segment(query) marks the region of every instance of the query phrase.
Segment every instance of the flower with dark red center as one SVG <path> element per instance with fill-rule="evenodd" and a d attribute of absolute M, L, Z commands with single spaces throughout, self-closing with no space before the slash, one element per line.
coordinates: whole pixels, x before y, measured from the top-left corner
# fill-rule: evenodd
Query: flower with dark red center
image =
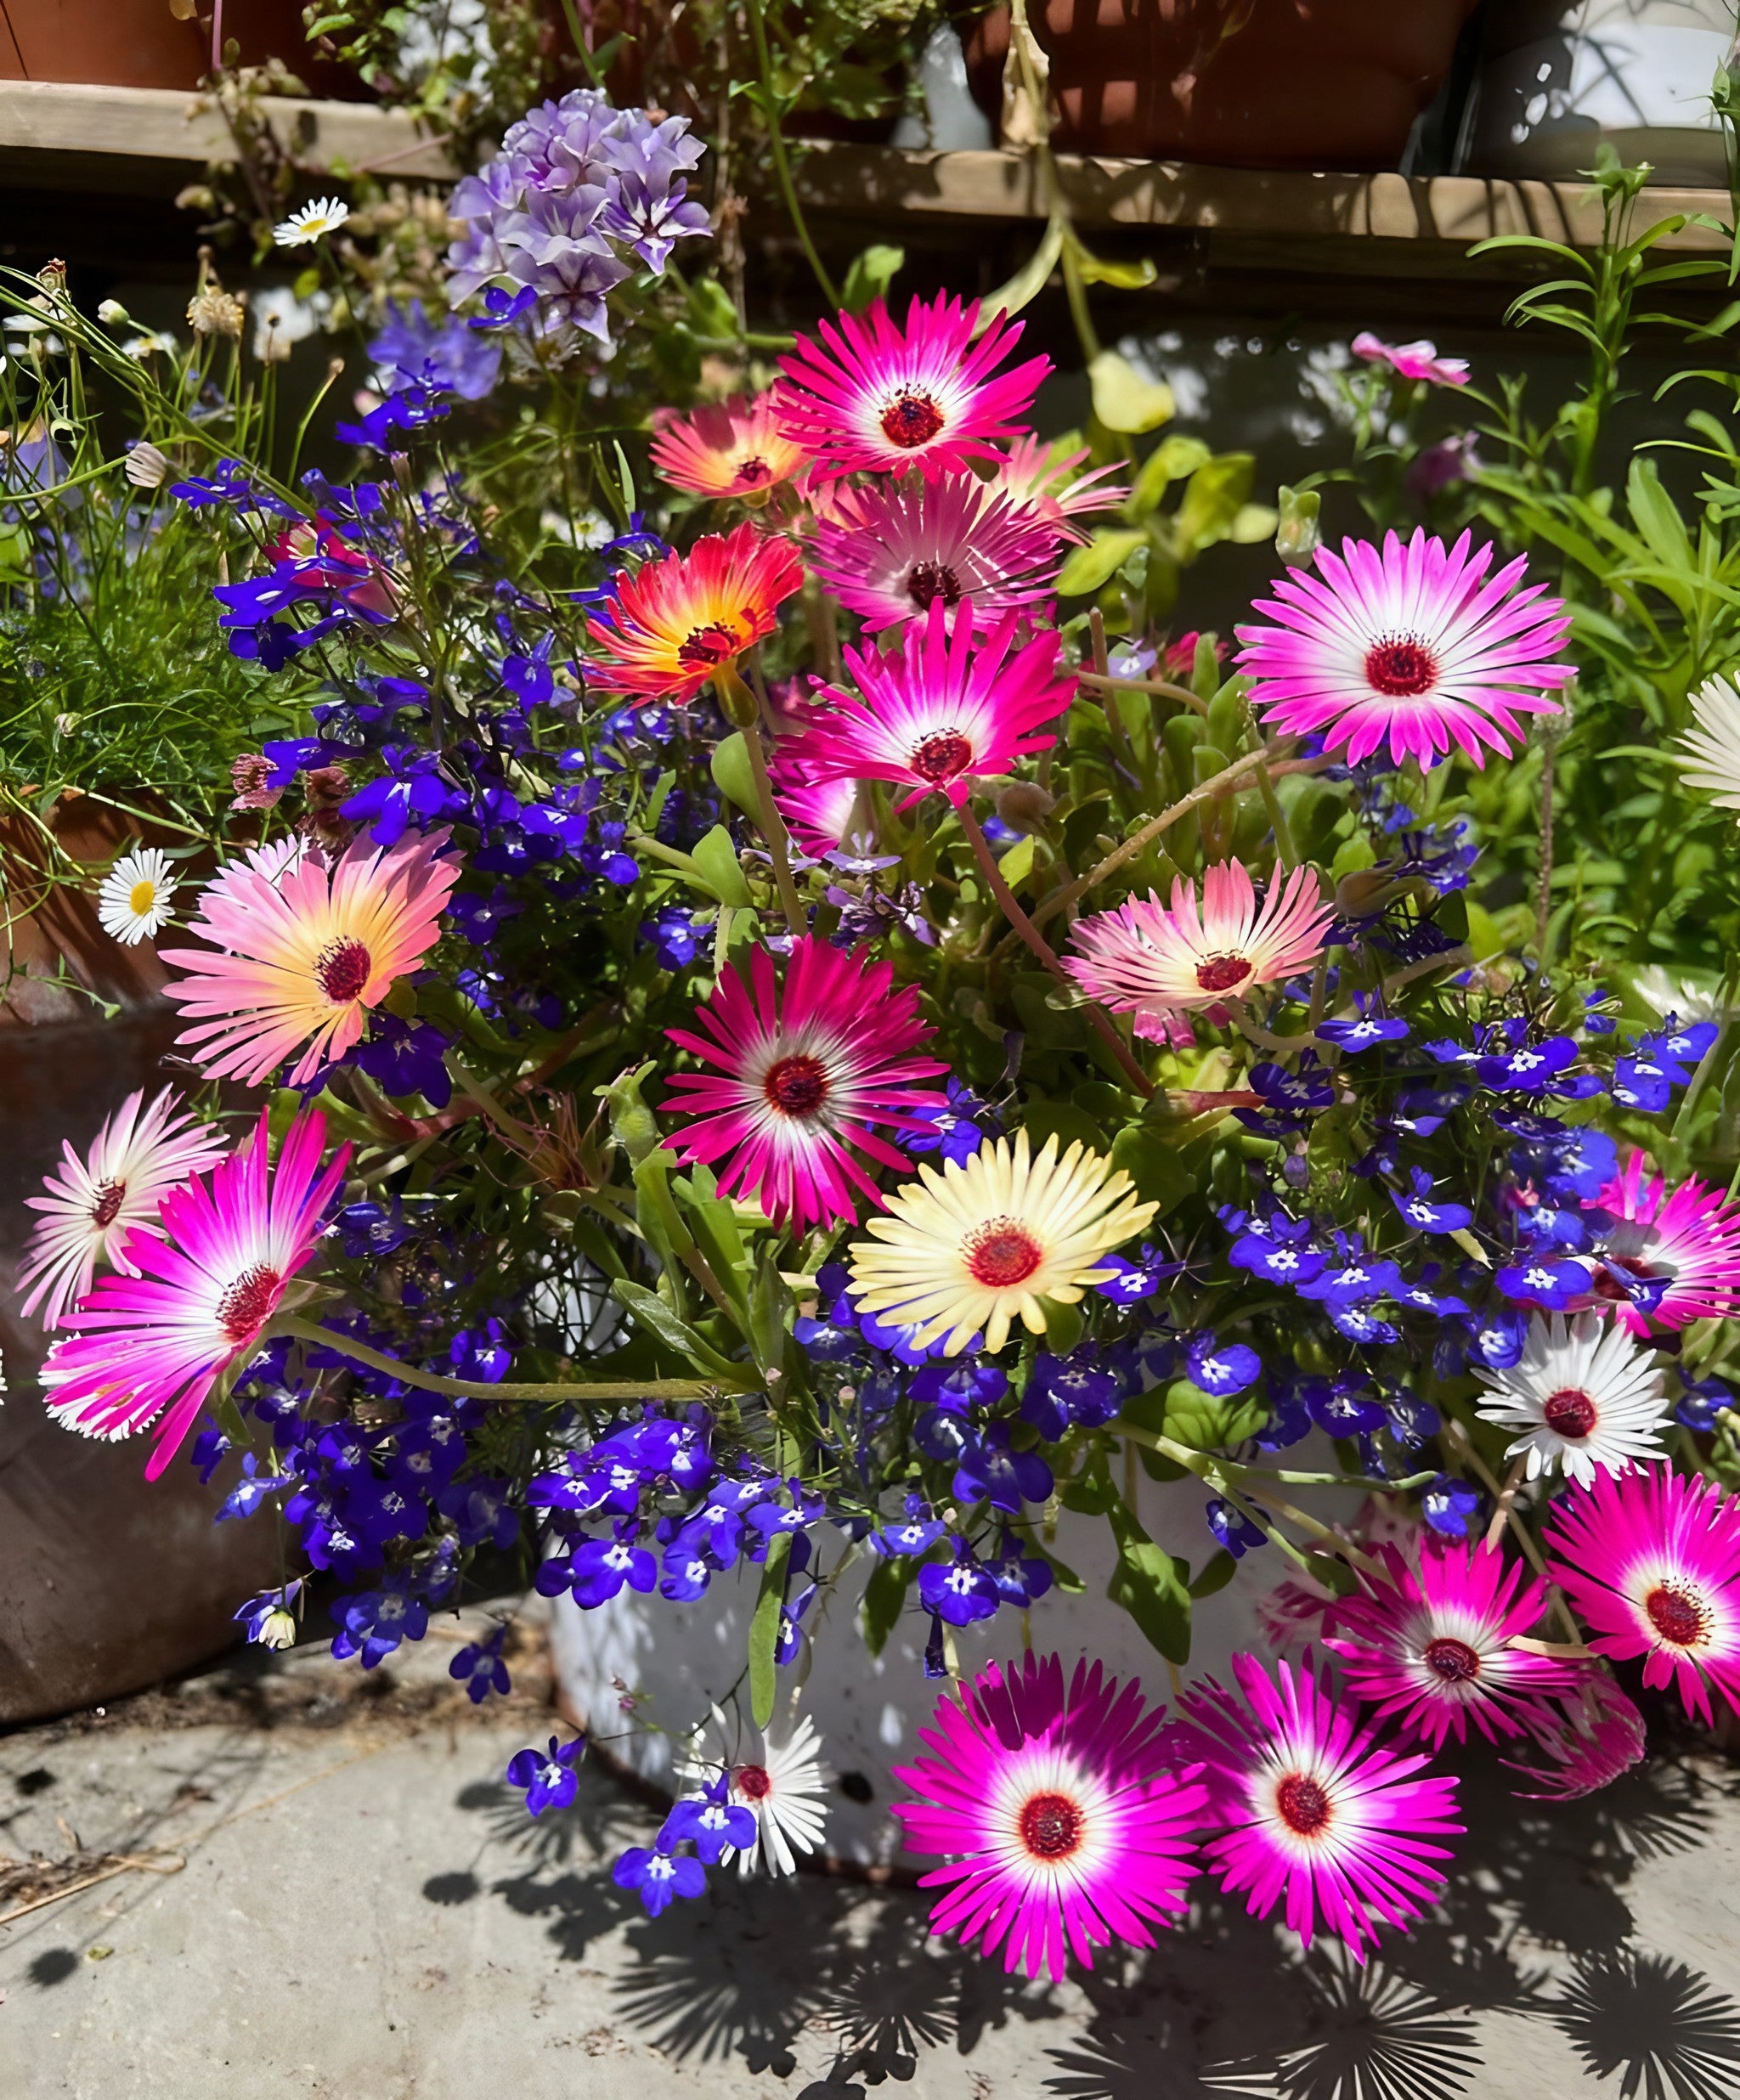
<path fill-rule="evenodd" d="M 642 701 L 687 702 L 746 649 L 775 632 L 778 607 L 802 585 L 803 572 L 798 552 L 788 542 L 746 522 L 728 535 L 703 536 L 687 554 L 671 553 L 648 561 L 618 579 L 615 600 L 608 612 L 588 619 L 588 635 L 597 652 L 585 665 L 589 684 Z"/>
<path fill-rule="evenodd" d="M 703 497 L 765 496 L 773 487 L 798 477 L 807 461 L 806 452 L 780 434 L 768 395 L 750 400 L 742 397 L 699 407 L 686 415 L 656 415 L 650 452 L 655 468 L 674 486 Z"/>
<path fill-rule="evenodd" d="M 920 1053 L 933 1031 L 919 1019 L 916 986 L 894 987 L 892 964 L 808 935 L 795 944 L 779 980 L 771 956 L 758 946 L 749 957 L 748 981 L 729 963 L 695 1016 L 699 1031 L 670 1030 L 671 1038 L 711 1069 L 674 1075 L 666 1107 L 688 1120 L 667 1142 L 686 1163 L 702 1160 L 718 1171 L 720 1194 L 759 1198 L 769 1217 L 804 1228 L 856 1218 L 858 1198 L 881 1203 L 869 1167 L 907 1168 L 909 1161 L 871 1126 L 895 1132 L 930 1127 L 920 1110 L 944 1103 L 944 1095 L 920 1083 L 947 1070 L 941 1061 Z"/>
<path fill-rule="evenodd" d="M 1318 1928 L 1337 1934 L 1360 1962 L 1383 1925 L 1401 1928 L 1442 1893 L 1449 1849 L 1437 1840 L 1458 1833 L 1455 1778 L 1428 1773 L 1426 1758 L 1384 1747 L 1351 1696 L 1333 1695 L 1307 1654 L 1301 1668 L 1280 1661 L 1273 1680 L 1252 1654 L 1235 1654 L 1231 1666 L 1243 1700 L 1212 1681 L 1186 1694 L 1167 1738 L 1175 1759 L 1200 1760 L 1210 1799 L 1208 1859 L 1228 1893 L 1246 1893 L 1251 1914 L 1266 1917 L 1284 1904 L 1286 1924 L 1308 1944 Z"/>
<path fill-rule="evenodd" d="M 1645 1335 L 1654 1327 L 1678 1330 L 1697 1318 L 1724 1319 L 1740 1308 L 1740 1205 L 1730 1200 L 1720 1188 L 1690 1176 L 1669 1189 L 1664 1177 L 1650 1172 L 1642 1151 L 1636 1150 L 1590 1206 L 1615 1221 L 1599 1242 L 1603 1258 L 1633 1274 L 1671 1279 L 1667 1292 L 1647 1312 L 1629 1302 L 1615 1302 L 1614 1318 L 1637 1335 Z M 1619 1287 L 1598 1272 L 1593 1289 L 1602 1296 L 1617 1292 Z"/>
<path fill-rule="evenodd" d="M 1240 626 L 1240 665 L 1252 679 L 1251 706 L 1279 735 L 1321 732 L 1326 747 L 1356 762 L 1386 747 L 1396 764 L 1410 755 L 1427 767 L 1456 744 L 1480 766 L 1489 748 L 1507 756 L 1524 733 L 1522 716 L 1560 711 L 1555 695 L 1574 675 L 1574 666 L 1555 658 L 1571 624 L 1565 606 L 1538 584 L 1520 589 L 1527 562 L 1521 556 L 1489 579 L 1494 545 L 1474 550 L 1466 532 L 1451 549 L 1421 530 L 1405 545 L 1391 533 L 1381 547 L 1347 539 L 1339 555 L 1320 545 L 1314 555 L 1319 575 L 1297 568 L 1273 585 L 1274 598 L 1255 604 L 1275 624 Z"/>
<path fill-rule="evenodd" d="M 253 1357 L 292 1279 L 312 1257 L 324 1212 L 346 1169 L 347 1146 L 323 1169 L 324 1118 L 306 1111 L 291 1123 L 274 1166 L 268 1162 L 268 1123 L 264 1113 L 247 1143 L 217 1163 L 207 1183 L 197 1175 L 161 1196 L 157 1233 L 131 1230 L 121 1250 L 127 1273 L 105 1276 L 62 1322 L 70 1333 L 55 1345 L 41 1375 L 56 1420 L 87 1435 L 121 1438 L 161 1417 L 146 1476 L 159 1476 L 179 1448 L 218 1380 Z"/>
<path fill-rule="evenodd" d="M 1067 1680 L 1059 1657 L 1027 1653 L 1018 1664 L 992 1665 L 937 1706 L 930 1725 L 918 1731 L 924 1752 L 894 1776 L 918 1798 L 895 1804 L 909 1849 L 948 1860 L 922 1877 L 920 1886 L 941 1889 L 931 1913 L 934 1931 L 956 1931 L 988 1956 L 1002 1950 L 1006 1970 L 1061 1978 L 1069 1955 L 1091 1967 L 1096 1946 L 1154 1945 L 1153 1928 L 1182 1914 L 1194 1866 L 1190 1835 L 1206 1804 L 1195 1773 L 1169 1770 L 1161 1742 L 1162 1709 L 1145 1708 L 1138 1685 L 1107 1678 L 1100 1663 L 1079 1662 Z"/>
<path fill-rule="evenodd" d="M 861 1310 L 895 1324 L 917 1327 L 922 1342 L 943 1340 L 945 1354 L 958 1355 L 982 1329 L 986 1351 L 1001 1349 L 1016 1320 L 1037 1335 L 1044 1333 L 1047 1302 L 1076 1303 L 1088 1288 L 1111 1275 L 1099 1258 L 1141 1230 L 1157 1206 L 1137 1199 L 1127 1174 L 1076 1142 L 1060 1157 L 1054 1135 L 1034 1158 L 1024 1131 L 1014 1139 L 988 1142 L 963 1162 L 919 1166 L 919 1177 L 887 1197 L 888 1216 L 867 1222 L 871 1236 L 850 1249 L 854 1294 Z"/>
<path fill-rule="evenodd" d="M 1662 1462 L 1620 1475 L 1598 1473 L 1589 1486 L 1576 1485 L 1552 1504 L 1545 1535 L 1548 1571 L 1585 1626 L 1590 1649 L 1617 1662 L 1641 1657 L 1645 1685 L 1654 1689 L 1673 1684 L 1686 1709 L 1707 1725 L 1713 1719 L 1712 1691 L 1740 1712 L 1740 1505 L 1706 1478 L 1681 1475 Z"/>
<path fill-rule="evenodd" d="M 693 1738 L 679 1765 L 680 1778 L 703 1789 L 689 1799 L 728 1799 L 729 1804 L 744 1813 L 754 1834 L 745 1848 L 724 1844 L 719 1856 L 727 1863 L 734 1855 L 743 1876 L 763 1870 L 776 1876 L 788 1876 L 795 1871 L 797 1854 L 813 1854 L 822 1843 L 825 1826 L 824 1804 L 830 1787 L 819 1758 L 819 1741 L 812 1721 L 805 1715 L 787 1733 L 771 1731 L 763 1737 L 758 1755 L 743 1756 L 739 1733 L 716 1704 L 710 1710 L 709 1725 Z"/>
<path fill-rule="evenodd" d="M 1540 1626 L 1546 1607 L 1545 1587 L 1521 1564 L 1506 1564 L 1503 1553 L 1477 1540 L 1421 1547 L 1410 1555 L 1387 1544 L 1376 1550 L 1374 1567 L 1362 1570 L 1362 1590 L 1330 1606 L 1325 1622 L 1325 1644 L 1339 1656 L 1348 1687 L 1381 1718 L 1393 1718 L 1405 1732 L 1435 1750 L 1449 1737 L 1464 1741 L 1469 1725 L 1490 1739 L 1522 1733 L 1553 1712 L 1550 1702 L 1576 1691 L 1587 1666 L 1517 1646 Z"/>
<path fill-rule="evenodd" d="M 1547 1319 L 1534 1314 L 1517 1364 L 1477 1374 L 1489 1390 L 1477 1403 L 1482 1418 L 1518 1432 L 1506 1455 L 1527 1454 L 1529 1479 L 1556 1468 L 1586 1482 L 1599 1468 L 1615 1471 L 1660 1455 L 1667 1408 L 1662 1374 L 1650 1349 L 1639 1346 L 1624 1327 L 1596 1312 L 1581 1313 L 1570 1321 L 1556 1312 Z"/>
<path fill-rule="evenodd" d="M 178 1040 L 211 1075 L 259 1082 L 294 1056 L 289 1084 L 300 1085 L 360 1040 L 370 1010 L 432 947 L 460 863 L 443 853 L 447 833 L 408 833 L 390 849 L 377 849 L 364 838 L 352 844 L 330 872 L 319 855 L 308 853 L 273 873 L 248 861 L 232 863 L 204 890 L 189 931 L 210 946 L 164 951 L 162 960 L 183 974 L 166 989 L 192 1023 Z"/>

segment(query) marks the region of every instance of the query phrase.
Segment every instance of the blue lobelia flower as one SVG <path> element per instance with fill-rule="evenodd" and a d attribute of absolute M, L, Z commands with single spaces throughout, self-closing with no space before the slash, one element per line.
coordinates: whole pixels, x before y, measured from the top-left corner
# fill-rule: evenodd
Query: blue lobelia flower
<path fill-rule="evenodd" d="M 611 1877 L 617 1886 L 636 1891 L 648 1915 L 659 1917 L 675 1898 L 695 1899 L 703 1894 L 706 1884 L 705 1870 L 698 1858 L 672 1854 L 662 1839 L 656 1846 L 629 1848 L 617 1859 Z"/>
<path fill-rule="evenodd" d="M 492 1694 L 506 1695 L 511 1688 L 511 1679 L 501 1654 L 507 1630 L 504 1624 L 480 1641 L 469 1644 L 459 1651 L 449 1665 L 449 1677 L 463 1684 L 468 1697 L 475 1706 Z"/>
<path fill-rule="evenodd" d="M 1468 1482 L 1441 1473 L 1423 1490 L 1421 1497 L 1422 1515 L 1428 1527 L 1444 1537 L 1465 1538 L 1482 1502 L 1479 1492 Z"/>
<path fill-rule="evenodd" d="M 545 1753 L 529 1747 L 514 1754 L 506 1768 L 506 1777 L 511 1785 L 525 1790 L 527 1810 L 535 1817 L 550 1809 L 562 1809 L 574 1800 L 579 1785 L 577 1767 L 585 1750 L 585 1738 L 582 1735 L 562 1745 L 552 1736 Z"/>
<path fill-rule="evenodd" d="M 1205 1504 L 1207 1525 L 1217 1541 L 1236 1561 L 1250 1550 L 1267 1544 L 1263 1532 L 1232 1504 L 1217 1496 Z"/>
<path fill-rule="evenodd" d="M 1409 1191 L 1391 1191 L 1391 1199 L 1404 1221 L 1419 1230 L 1429 1233 L 1443 1233 L 1466 1229 L 1473 1222 L 1473 1211 L 1463 1204 L 1435 1202 L 1432 1193 L 1434 1185 L 1430 1173 L 1416 1166 L 1410 1171 Z"/>
<path fill-rule="evenodd" d="M 705 1866 L 719 1866 L 724 1853 L 746 1851 L 756 1838 L 756 1821 L 753 1810 L 729 1801 L 730 1773 L 725 1770 L 698 1795 L 678 1801 L 669 1813 L 659 1835 L 658 1845 L 669 1852 L 682 1843 L 692 1843 L 698 1860 Z"/>

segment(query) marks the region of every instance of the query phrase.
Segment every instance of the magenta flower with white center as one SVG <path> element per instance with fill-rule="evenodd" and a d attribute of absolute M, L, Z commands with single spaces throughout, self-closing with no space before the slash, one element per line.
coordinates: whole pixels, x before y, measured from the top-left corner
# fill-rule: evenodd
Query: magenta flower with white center
<path fill-rule="evenodd" d="M 772 392 L 775 414 L 782 435 L 810 453 L 825 474 L 867 471 L 902 474 L 915 466 L 928 475 L 995 454 L 996 442 L 1020 435 L 1020 424 L 1052 364 L 1042 355 L 999 375 L 995 369 L 1019 342 L 1023 325 L 997 314 L 975 342 L 980 307 L 941 294 L 929 305 L 914 296 L 901 328 L 878 298 L 862 316 L 843 313 L 817 326 L 820 341 L 799 333 L 793 353 L 778 359 L 783 376 Z"/>
<path fill-rule="evenodd" d="M 857 692 L 828 686 L 817 693 L 818 711 L 791 753 L 817 783 L 831 779 L 883 779 L 905 791 L 896 807 L 903 811 L 935 790 L 958 807 L 966 801 L 973 781 L 1008 774 L 1021 758 L 1054 744 L 1055 736 L 1043 731 L 1071 704 L 1073 681 L 1058 675 L 1059 636 L 1047 630 L 1015 649 L 1016 615 L 1007 614 L 980 642 L 966 609 L 949 618 L 941 600 L 933 601 L 924 621 L 909 624 L 895 647 L 884 652 L 845 649 L 843 660 Z"/>
<path fill-rule="evenodd" d="M 1440 357 L 1434 343 L 1424 339 L 1401 345 L 1388 345 L 1369 330 L 1354 336 L 1351 347 L 1353 355 L 1366 362 L 1387 364 L 1401 379 L 1457 387 L 1467 385 L 1471 370 L 1466 360 Z"/>
<path fill-rule="evenodd" d="M 1181 876 L 1175 880 L 1169 909 L 1155 895 L 1133 896 L 1116 910 L 1083 917 L 1071 932 L 1076 954 L 1064 957 L 1065 968 L 1091 997 L 1114 1011 L 1133 1013 L 1137 1034 L 1150 1040 L 1168 1040 L 1181 1013 L 1204 1009 L 1214 1021 L 1225 1019 L 1225 1002 L 1290 976 L 1319 956 L 1335 912 L 1311 868 L 1297 868 L 1259 904 L 1251 875 L 1240 861 L 1212 864 L 1204 877 L 1200 914 L 1195 884 Z"/>
<path fill-rule="evenodd" d="M 196 1176 L 161 1197 L 158 1234 L 133 1231 L 122 1249 L 128 1273 L 104 1276 L 62 1323 L 71 1332 L 54 1344 L 40 1376 L 54 1397 L 48 1411 L 63 1425 L 91 1437 L 115 1439 L 137 1433 L 161 1415 L 145 1477 L 156 1479 L 173 1459 L 218 1380 L 255 1355 L 291 1282 L 313 1255 L 323 1213 L 348 1163 L 347 1145 L 322 1170 L 325 1117 L 312 1110 L 298 1115 L 285 1134 L 275 1167 L 268 1164 L 266 1113 L 246 1144 L 217 1163 L 208 1183 Z"/>
<path fill-rule="evenodd" d="M 1096 1945 L 1154 1945 L 1153 1927 L 1182 1914 L 1195 1865 L 1191 1838 L 1208 1802 L 1195 1769 L 1170 1770 L 1161 1744 L 1163 1708 L 1146 1708 L 1138 1684 L 1105 1676 L 1100 1662 L 1077 1662 L 1066 1686 L 1061 1657 L 1028 1653 L 1017 1663 L 988 1666 L 958 1698 L 945 1695 L 919 1737 L 928 1752 L 894 1776 L 921 1798 L 893 1804 L 913 1852 L 949 1855 L 949 1863 L 922 1875 L 919 1886 L 945 1889 L 930 1912 L 934 1933 L 955 1931 L 987 1956 L 1003 1949 L 1005 1970 L 1063 1978 L 1067 1952 L 1090 1967 Z"/>
<path fill-rule="evenodd" d="M 816 781 L 799 759 L 782 750 L 771 766 L 771 779 L 776 802 L 790 833 L 805 854 L 817 859 L 839 848 L 851 826 L 858 799 L 858 782 L 843 775 Z"/>
<path fill-rule="evenodd" d="M 44 1195 L 25 1199 L 26 1205 L 42 1215 L 31 1233 L 17 1280 L 25 1316 L 38 1311 L 44 1326 L 59 1325 L 70 1304 L 90 1290 L 98 1262 L 131 1273 L 125 1245 L 130 1233 L 159 1237 L 158 1205 L 162 1194 L 222 1157 L 228 1147 L 220 1133 L 178 1107 L 174 1090 L 165 1087 L 141 1113 L 142 1092 L 133 1092 L 106 1121 L 82 1159 L 64 1142 L 60 1172 L 43 1178 Z"/>
<path fill-rule="evenodd" d="M 1449 1737 L 1465 1741 L 1469 1723 L 1490 1741 L 1534 1726 L 1542 1701 L 1575 1689 L 1587 1671 L 1574 1661 L 1539 1654 L 1511 1644 L 1537 1627 L 1546 1607 L 1545 1586 L 1482 1542 L 1424 1545 L 1414 1559 L 1386 1544 L 1375 1550 L 1383 1573 L 1366 1578 L 1367 1592 L 1336 1602 L 1330 1613 L 1325 1644 L 1340 1656 L 1348 1687 L 1381 1718 L 1390 1717 L 1433 1751 Z"/>
<path fill-rule="evenodd" d="M 1298 1668 L 1280 1660 L 1273 1682 L 1253 1654 L 1236 1654 L 1231 1662 L 1244 1701 L 1212 1681 L 1186 1694 L 1169 1736 L 1175 1756 L 1203 1762 L 1215 1827 L 1206 1849 L 1225 1890 L 1246 1893 L 1250 1914 L 1266 1917 L 1284 1903 L 1286 1924 L 1308 1944 L 1319 1927 L 1336 1934 L 1361 1963 L 1382 1924 L 1401 1928 L 1441 1894 L 1446 1881 L 1437 1862 L 1453 1856 L 1437 1839 L 1458 1834 L 1455 1778 L 1427 1772 L 1426 1757 L 1384 1748 L 1350 1697 L 1336 1698 L 1314 1674 L 1308 1651 Z"/>
<path fill-rule="evenodd" d="M 1597 1271 L 1595 1293 L 1634 1334 L 1647 1335 L 1652 1324 L 1677 1331 L 1698 1318 L 1727 1318 L 1740 1304 L 1740 1205 L 1731 1204 L 1721 1191 L 1693 1175 L 1669 1189 L 1664 1176 L 1648 1174 L 1644 1154 L 1635 1150 L 1592 1205 L 1619 1221 L 1601 1240 L 1607 1258 L 1637 1277 L 1672 1279 L 1664 1296 L 1647 1312 L 1624 1300 L 1611 1280 Z"/>
<path fill-rule="evenodd" d="M 1482 767 L 1488 748 L 1506 756 L 1525 732 L 1518 716 L 1562 711 L 1553 693 L 1573 678 L 1575 667 L 1554 657 L 1570 626 L 1569 612 L 1539 584 L 1519 588 L 1527 562 L 1522 556 L 1488 578 L 1495 548 L 1489 543 L 1475 550 L 1466 532 L 1451 549 L 1418 529 L 1405 546 L 1393 532 L 1380 549 L 1368 542 L 1345 540 L 1340 556 L 1322 545 L 1314 556 L 1320 575 L 1297 569 L 1273 584 L 1275 598 L 1254 601 L 1277 625 L 1237 627 L 1240 667 L 1252 680 L 1251 703 L 1278 735 L 1321 732 L 1327 750 L 1342 748 L 1352 764 L 1385 747 L 1398 765 L 1410 755 L 1428 768 L 1455 745 Z"/>
<path fill-rule="evenodd" d="M 1740 1506 L 1706 1478 L 1688 1478 L 1660 1464 L 1619 1476 L 1602 1475 L 1552 1504 L 1545 1536 L 1549 1571 L 1588 1628 L 1590 1648 L 1617 1661 L 1641 1657 L 1646 1687 L 1675 1686 L 1686 1710 L 1709 1725 L 1713 1721 L 1711 1688 L 1740 1710 Z"/>
<path fill-rule="evenodd" d="M 922 1109 L 946 1105 L 944 1093 L 918 1083 L 946 1071 L 946 1063 L 919 1052 L 934 1031 L 919 1017 L 918 988 L 893 986 L 893 965 L 807 934 L 794 944 L 779 983 L 770 953 L 759 946 L 751 952 L 748 982 L 729 964 L 695 1017 L 703 1034 L 671 1029 L 669 1037 L 715 1070 L 673 1075 L 665 1108 L 689 1120 L 667 1143 L 686 1164 L 701 1161 L 717 1170 L 721 1195 L 759 1199 L 768 1217 L 796 1228 L 856 1221 L 858 1196 L 878 1208 L 883 1200 L 861 1159 L 907 1172 L 910 1160 L 871 1127 L 929 1131 Z"/>
<path fill-rule="evenodd" d="M 1579 1799 L 1610 1784 L 1641 1762 L 1647 1752 L 1647 1730 L 1641 1711 L 1611 1677 L 1599 1668 L 1585 1671 L 1579 1691 L 1552 1703 L 1530 1720 L 1529 1730 L 1544 1762 L 1528 1764 L 1506 1758 L 1508 1767 L 1535 1782 L 1533 1789 L 1513 1788 L 1520 1798 L 1557 1800 Z"/>
<path fill-rule="evenodd" d="M 968 607 L 974 624 L 982 631 L 1008 612 L 1031 609 L 1047 601 L 1058 570 L 1061 539 L 1057 530 L 1024 511 L 969 471 L 903 483 L 884 482 L 840 488 L 815 526 L 810 561 L 816 575 L 873 631 L 925 615 L 933 602 Z"/>

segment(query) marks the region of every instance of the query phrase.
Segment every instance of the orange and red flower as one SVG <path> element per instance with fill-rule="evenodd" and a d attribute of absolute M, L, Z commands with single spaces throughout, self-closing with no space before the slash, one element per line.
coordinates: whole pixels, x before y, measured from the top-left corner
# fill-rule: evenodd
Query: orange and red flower
<path fill-rule="evenodd" d="M 589 619 L 588 635 L 602 653 L 587 664 L 590 683 L 647 700 L 687 701 L 740 653 L 774 631 L 777 607 L 802 586 L 802 563 L 794 547 L 746 522 L 730 534 L 703 536 L 687 556 L 674 553 L 647 562 L 619 581 L 614 604 L 607 615 Z"/>
<path fill-rule="evenodd" d="M 699 408 L 686 417 L 666 417 L 659 422 L 649 450 L 655 466 L 667 481 L 682 490 L 703 497 L 737 497 L 753 502 L 763 500 L 773 488 L 795 477 L 807 462 L 807 452 L 780 432 L 768 394 L 751 399 L 742 397 Z"/>

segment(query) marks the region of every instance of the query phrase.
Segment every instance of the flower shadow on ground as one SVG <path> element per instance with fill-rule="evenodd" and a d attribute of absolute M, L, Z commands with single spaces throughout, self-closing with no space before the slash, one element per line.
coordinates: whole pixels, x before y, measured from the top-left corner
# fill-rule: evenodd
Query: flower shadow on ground
<path fill-rule="evenodd" d="M 1470 1835 L 1458 1845 L 1462 1868 L 1439 1911 L 1361 1969 L 1331 1942 L 1302 1954 L 1290 1938 L 1200 1886 L 1190 1922 L 1149 1956 L 1103 1956 L 1099 1969 L 1071 1974 L 1088 2005 L 1074 2017 L 1064 1995 L 927 1936 L 922 1896 L 802 1875 L 794 1890 L 719 1873 L 705 1899 L 651 1921 L 606 1878 L 605 1863 L 649 1817 L 601 1775 L 586 1775 L 573 1810 L 528 1826 L 508 1789 L 473 1785 L 459 1801 L 489 1819 L 477 1855 L 511 1848 L 525 1868 L 490 1883 L 491 1892 L 525 1914 L 548 1917 L 551 1939 L 568 1960 L 623 1924 L 636 1959 L 615 1986 L 624 2023 L 678 2062 L 742 2062 L 751 2072 L 791 2078 L 805 2033 L 823 2037 L 833 2060 L 794 2100 L 843 2100 L 885 2081 L 908 2082 L 929 2052 L 970 2058 L 984 2035 L 1015 2020 L 1070 2023 L 1070 2041 L 1037 2038 L 1032 2092 L 1068 2100 L 1477 2100 L 1487 2044 L 1472 2016 L 1500 2012 L 1556 2027 L 1586 2066 L 1590 2086 L 1618 2077 L 1617 2100 L 1722 2100 L 1740 2092 L 1740 2006 L 1686 1964 L 1633 1945 L 1628 1888 L 1639 1865 L 1698 1849 L 1717 1792 L 1740 1783 L 1720 1768 L 1667 1759 L 1587 1800 L 1568 1804 L 1517 1803 L 1495 1763 L 1470 1758 L 1462 1792 Z M 437 1876 L 424 1889 L 431 1901 L 464 1901 L 480 1888 L 473 1873 Z M 1234 1984 L 1260 1973 L 1269 1979 L 1261 1994 Z"/>

